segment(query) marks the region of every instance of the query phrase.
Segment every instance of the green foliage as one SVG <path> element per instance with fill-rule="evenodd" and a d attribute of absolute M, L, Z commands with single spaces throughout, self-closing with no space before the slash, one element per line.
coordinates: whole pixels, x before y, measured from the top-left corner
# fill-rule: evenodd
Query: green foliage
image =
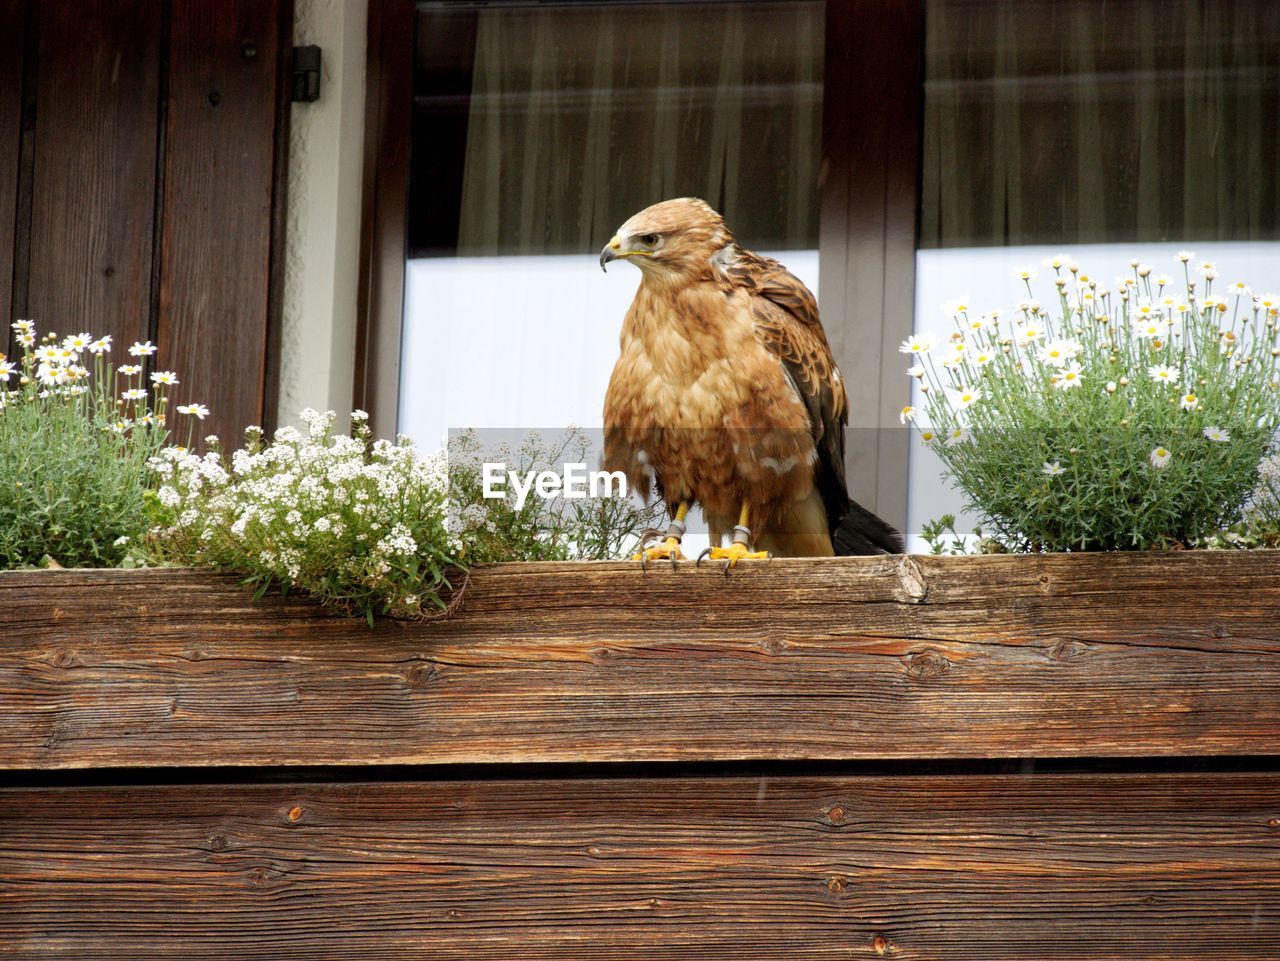
<path fill-rule="evenodd" d="M 203 457 L 170 448 L 152 463 L 160 482 L 154 527 L 147 542 L 155 558 L 239 573 L 262 592 L 298 588 L 350 615 L 371 620 L 376 613 L 416 619 L 446 608 L 461 547 L 446 531 L 447 473 L 443 451 L 421 459 L 406 437 L 394 442 L 373 439 L 362 414 L 354 415 L 351 435 L 333 434 L 334 414 L 302 413 L 307 432 L 288 427 L 277 431 L 272 442 L 264 445 L 256 428 L 247 431 L 247 445 L 228 458 L 216 447 Z"/>
<path fill-rule="evenodd" d="M 1116 292 L 1107 292 L 1064 256 L 1048 261 L 1055 274 L 1056 308 L 1052 313 L 1033 298 L 1027 269 L 1027 298 L 1016 306 L 1005 324 L 995 311 L 978 316 L 963 301 L 947 305 L 957 328 L 948 338 L 913 337 L 901 348 L 917 358 L 911 373 L 921 379 L 926 398 L 923 416 L 908 407 L 903 416 L 929 424 L 921 432 L 999 543 L 1019 550 L 1087 550 L 1136 549 L 1195 544 L 1240 522 L 1280 416 L 1276 358 L 1276 297 L 1267 293 L 1255 299 L 1243 284 L 1233 284 L 1225 298 L 1211 294 L 1215 267 L 1203 264 L 1204 292 L 1199 294 L 1187 268 L 1178 294 L 1168 277 L 1151 278 L 1151 269 L 1139 264 Z"/>
<path fill-rule="evenodd" d="M 49 332 L 39 342 L 30 321 L 20 321 L 13 325 L 25 353 L 16 363 L 0 356 L 0 569 L 50 564 L 66 567 L 112 567 L 130 563 L 147 528 L 146 499 L 148 484 L 147 461 L 166 443 L 164 385 L 142 389 L 140 364 L 116 368 L 105 360 L 111 338 L 94 339 L 87 333 L 60 340 Z M 131 392 L 131 399 L 118 398 L 118 390 Z M 134 345 L 146 352 L 150 345 Z"/>
<path fill-rule="evenodd" d="M 519 508 L 512 492 L 502 499 L 483 497 L 482 461 L 503 462 L 518 473 L 547 470 L 560 471 L 566 462 L 586 462 L 591 442 L 580 430 L 570 428 L 558 442 L 546 443 L 537 433 L 529 433 L 514 456 L 504 444 L 487 450 L 476 431 L 463 431 L 449 440 L 450 489 L 453 514 L 451 524 L 463 546 L 463 555 L 469 563 L 521 560 L 610 559 L 628 555 L 642 531 L 654 523 L 662 511 L 661 504 L 641 505 L 622 497 L 596 497 L 581 499 L 528 497 Z"/>

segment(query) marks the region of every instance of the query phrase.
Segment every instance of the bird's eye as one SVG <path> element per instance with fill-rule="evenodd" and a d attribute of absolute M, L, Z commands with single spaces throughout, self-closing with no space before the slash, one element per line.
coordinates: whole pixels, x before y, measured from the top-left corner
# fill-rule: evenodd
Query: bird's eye
<path fill-rule="evenodd" d="M 655 246 L 658 242 L 660 238 L 658 234 L 651 233 L 649 234 L 643 235 L 639 238 L 643 245 L 651 247 Z"/>

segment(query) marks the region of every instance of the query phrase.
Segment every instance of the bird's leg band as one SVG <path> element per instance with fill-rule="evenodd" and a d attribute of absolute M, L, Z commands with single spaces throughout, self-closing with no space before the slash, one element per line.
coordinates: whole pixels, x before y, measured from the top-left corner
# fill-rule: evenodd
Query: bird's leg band
<path fill-rule="evenodd" d="M 752 534 L 748 524 L 750 508 L 749 503 L 744 501 L 740 511 L 738 523 L 734 529 L 734 534 L 733 543 L 750 546 Z"/>
<path fill-rule="evenodd" d="M 669 559 L 674 569 L 677 560 L 683 559 L 680 549 L 680 543 L 687 530 L 686 519 L 689 509 L 688 502 L 680 502 L 661 543 L 648 547 L 644 546 L 649 542 L 649 535 L 642 537 L 640 552 L 633 558 L 640 560 L 643 570 L 649 560 Z M 657 531 L 650 531 L 650 535 L 657 535 Z"/>
<path fill-rule="evenodd" d="M 748 525 L 750 510 L 750 503 L 744 502 L 741 509 L 738 523 L 734 528 L 733 542 L 729 548 L 710 547 L 703 551 L 698 560 L 699 565 L 705 557 L 725 561 L 724 570 L 727 577 L 730 569 L 740 560 L 746 558 L 757 558 L 766 559 L 770 556 L 764 551 L 751 551 L 752 532 Z"/>
<path fill-rule="evenodd" d="M 686 517 L 690 506 L 685 502 L 680 503 L 674 516 L 668 528 L 666 536 L 669 540 L 674 539 L 677 543 L 680 542 L 687 531 Z"/>

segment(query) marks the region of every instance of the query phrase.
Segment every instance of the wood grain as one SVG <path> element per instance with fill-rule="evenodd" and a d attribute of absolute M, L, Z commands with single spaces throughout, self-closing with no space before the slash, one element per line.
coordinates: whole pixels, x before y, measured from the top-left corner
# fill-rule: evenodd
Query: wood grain
<path fill-rule="evenodd" d="M 9 957 L 572 959 L 875 959 L 974 961 L 1082 959 L 1275 959 L 1280 931 L 1280 775 L 1231 775 L 652 779 L 10 790 L 0 793 L 0 952 Z"/>
<path fill-rule="evenodd" d="M 0 353 L 11 353 L 11 337 L 13 278 L 21 132 L 21 106 L 23 90 L 24 0 L 0 0 Z"/>
<path fill-rule="evenodd" d="M 151 293 L 162 5 L 144 0 L 49 0 L 37 5 L 39 45 L 29 276 L 25 279 L 27 313 L 43 332 L 112 334 L 117 354 L 135 340 L 147 340 Z"/>
<path fill-rule="evenodd" d="M 747 563 L 730 576 L 688 563 L 647 573 L 628 563 L 502 565 L 476 571 L 461 616 L 438 624 L 379 623 L 376 630 L 325 614 L 303 599 L 254 601 L 234 580 L 191 571 L 0 573 L 0 765 L 9 768 L 140 766 L 778 759 L 1097 757 L 1274 754 L 1280 741 L 1280 555 L 1272 551 L 961 558 L 855 558 Z"/>
<path fill-rule="evenodd" d="M 158 327 L 161 366 L 178 371 L 184 382 L 175 399 L 207 403 L 213 414 L 200 428 L 230 441 L 238 440 L 245 425 L 263 423 L 271 288 L 273 195 L 279 100 L 277 87 L 281 37 L 281 0 L 172 0 L 171 41 L 163 201 L 163 234 Z"/>

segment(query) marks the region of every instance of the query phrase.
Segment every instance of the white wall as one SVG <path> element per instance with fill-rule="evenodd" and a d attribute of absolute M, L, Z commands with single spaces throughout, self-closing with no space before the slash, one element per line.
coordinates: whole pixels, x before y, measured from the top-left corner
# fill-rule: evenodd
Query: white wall
<path fill-rule="evenodd" d="M 322 48 L 323 70 L 320 99 L 313 103 L 292 103 L 288 180 L 285 269 L 283 297 L 278 423 L 295 425 L 297 413 L 305 407 L 336 410 L 344 425 L 351 406 L 354 365 L 364 113 L 367 0 L 295 0 L 294 45 L 315 44 Z"/>

